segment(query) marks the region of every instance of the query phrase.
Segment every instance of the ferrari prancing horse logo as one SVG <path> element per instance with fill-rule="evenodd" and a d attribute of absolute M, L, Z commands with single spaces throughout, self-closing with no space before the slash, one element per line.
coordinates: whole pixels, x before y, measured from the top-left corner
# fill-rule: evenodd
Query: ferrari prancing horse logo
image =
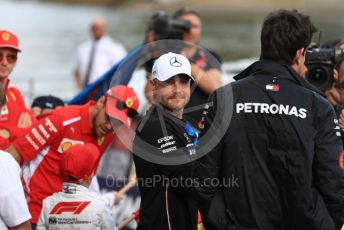
<path fill-rule="evenodd" d="M 133 105 L 133 99 L 129 98 L 125 101 L 125 103 L 127 107 L 127 108 L 131 108 Z"/>
<path fill-rule="evenodd" d="M 101 146 L 104 142 L 105 139 L 103 135 L 102 137 L 98 137 L 98 146 Z"/>
<path fill-rule="evenodd" d="M 6 32 L 3 32 L 2 34 L 2 38 L 4 41 L 8 41 L 10 38 L 10 34 Z"/>

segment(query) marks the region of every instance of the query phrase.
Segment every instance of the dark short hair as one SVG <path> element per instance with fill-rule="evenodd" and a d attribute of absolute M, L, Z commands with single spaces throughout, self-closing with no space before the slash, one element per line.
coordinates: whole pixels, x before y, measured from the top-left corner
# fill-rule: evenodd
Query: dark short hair
<path fill-rule="evenodd" d="M 175 19 L 181 18 L 180 17 L 185 15 L 190 14 L 197 16 L 199 18 L 201 18 L 199 13 L 197 11 L 192 8 L 188 6 L 180 8 L 173 14 L 172 18 Z"/>
<path fill-rule="evenodd" d="M 311 41 L 313 33 L 317 31 L 316 27 L 312 23 L 309 16 L 306 16 L 300 13 L 296 10 L 280 10 L 271 13 L 265 18 L 262 29 L 261 34 L 261 59 L 267 59 L 286 63 L 291 64 L 296 54 L 297 50 L 308 47 Z"/>
<path fill-rule="evenodd" d="M 63 106 L 62 107 L 65 105 L 64 101 L 59 98 L 54 96 L 49 95 L 47 96 L 40 96 L 35 98 L 32 103 L 31 108 L 35 107 L 39 107 L 42 109 L 54 109 L 59 106 Z"/>

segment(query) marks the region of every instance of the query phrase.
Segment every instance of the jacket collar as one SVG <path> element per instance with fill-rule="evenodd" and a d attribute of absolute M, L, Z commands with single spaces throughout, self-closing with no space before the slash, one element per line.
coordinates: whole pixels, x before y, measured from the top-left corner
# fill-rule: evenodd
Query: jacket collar
<path fill-rule="evenodd" d="M 9 87 L 10 81 L 11 80 L 7 79 L 4 87 L 6 93 L 6 91 L 7 91 Z"/>
<path fill-rule="evenodd" d="M 260 60 L 255 62 L 248 67 L 240 73 L 233 78 L 236 80 L 240 80 L 253 75 L 260 73 L 272 74 L 278 78 L 281 79 L 287 79 L 292 81 L 299 85 L 303 86 L 303 87 L 316 92 L 324 97 L 325 97 L 324 93 L 319 90 L 307 81 L 300 76 L 291 66 L 283 62 L 279 62 L 268 60 Z"/>
<path fill-rule="evenodd" d="M 77 192 L 86 192 L 90 190 L 86 187 L 79 184 L 71 183 L 64 182 L 63 185 L 63 191 L 64 193 L 75 194 Z"/>

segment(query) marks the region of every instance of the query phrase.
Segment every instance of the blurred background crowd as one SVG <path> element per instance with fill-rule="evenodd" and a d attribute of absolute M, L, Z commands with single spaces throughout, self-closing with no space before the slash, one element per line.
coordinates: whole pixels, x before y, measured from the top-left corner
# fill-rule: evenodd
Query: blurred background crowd
<path fill-rule="evenodd" d="M 118 56 L 111 61 L 108 66 L 103 66 L 105 70 L 123 58 L 127 53 L 147 40 L 147 29 L 152 15 L 158 11 L 163 10 L 170 15 L 178 8 L 188 5 L 195 9 L 202 17 L 202 34 L 199 45 L 217 53 L 222 63 L 221 69 L 222 73 L 221 80 L 225 83 L 232 81 L 232 76 L 240 71 L 257 59 L 260 52 L 259 36 L 262 22 L 268 11 L 280 8 L 297 9 L 311 16 L 317 28 L 321 31 L 313 42 L 319 46 L 331 50 L 328 52 L 321 49 L 320 53 L 329 54 L 324 60 L 319 59 L 319 55 L 314 57 L 317 61 L 333 64 L 328 70 L 324 64 L 324 69 L 315 69 L 313 83 L 326 94 L 327 98 L 333 105 L 338 107 L 337 113 L 340 117 L 340 111 L 344 102 L 344 73 L 343 56 L 336 60 L 332 50 L 336 46 L 343 49 L 341 41 L 344 37 L 343 25 L 344 21 L 340 20 L 344 7 L 340 0 L 317 1 L 305 0 L 274 1 L 270 0 L 258 1 L 250 0 L 245 2 L 236 0 L 232 1 L 220 0 L 207 1 L 185 0 L 101 0 L 47 0 L 43 1 L 1 0 L 0 5 L 2 12 L 0 16 L 0 28 L 12 31 L 19 36 L 22 51 L 19 55 L 18 62 L 15 69 L 11 75 L 11 83 L 20 88 L 28 106 L 32 104 L 34 98 L 43 95 L 54 95 L 67 102 L 80 92 L 86 84 L 94 81 L 88 72 L 92 65 L 100 65 L 78 58 L 81 52 L 89 53 L 93 48 L 92 42 L 86 43 L 100 30 L 104 29 L 103 33 L 115 42 Z M 119 143 L 108 150 L 117 154 L 105 154 L 98 170 L 99 182 L 101 189 L 118 189 L 118 183 L 113 182 L 117 179 L 127 178 L 131 173 L 131 156 L 127 149 Z M 112 209 L 118 223 L 139 207 L 140 201 L 137 189 L 132 189 L 126 196 L 120 204 Z M 141 102 L 141 112 L 147 102 L 145 95 L 146 74 L 138 69 L 129 83 L 139 95 Z M 82 71 L 76 68 L 78 62 L 84 62 Z M 131 222 L 128 227 L 135 228 L 135 222 Z M 41 105 L 39 99 L 35 105 Z M 84 44 L 83 49 L 79 44 Z M 104 72 L 94 75 L 102 75 Z"/>
<path fill-rule="evenodd" d="M 104 0 L 105 6 L 102 1 L 80 0 L 71 1 L 67 0 L 31 1 L 1 0 L 0 5 L 2 11 L 0 23 L 0 27 L 12 31 L 17 34 L 21 41 L 22 52 L 11 81 L 20 87 L 26 99 L 30 102 L 35 97 L 40 95 L 53 94 L 65 100 L 71 99 L 79 90 L 73 76 L 73 60 L 77 45 L 90 38 L 89 26 L 94 16 L 100 16 L 107 21 L 108 35 L 121 44 L 129 51 L 143 42 L 145 31 L 151 15 L 159 10 L 164 10 L 171 15 L 177 8 L 188 4 L 199 11 L 202 17 L 203 31 L 200 45 L 217 52 L 221 57 L 225 67 L 243 58 L 256 58 L 260 51 L 259 39 L 260 27 L 263 19 L 270 10 L 286 7 L 291 9 L 296 8 L 311 16 L 317 26 L 322 32 L 322 42 L 343 38 L 343 21 L 338 19 L 342 14 L 344 6 L 339 0 L 323 1 L 300 0 L 280 1 L 226 1 L 222 0 L 210 1 L 175 0 L 137 1 L 124 1 Z M 136 84 L 142 86 L 145 80 L 137 79 Z"/>

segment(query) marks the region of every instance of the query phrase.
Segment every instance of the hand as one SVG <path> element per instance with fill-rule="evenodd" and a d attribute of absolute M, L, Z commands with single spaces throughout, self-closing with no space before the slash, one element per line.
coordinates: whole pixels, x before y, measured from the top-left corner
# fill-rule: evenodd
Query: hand
<path fill-rule="evenodd" d="M 123 194 L 118 192 L 114 192 L 115 200 L 115 205 L 118 205 L 123 198 Z"/>
<path fill-rule="evenodd" d="M 136 185 L 137 181 L 136 176 L 133 176 L 130 180 L 128 184 L 127 184 L 119 191 L 118 192 L 114 192 L 115 200 L 115 205 L 119 204 L 120 202 L 123 198 L 123 194 L 124 194 L 130 190 L 130 189 Z"/>
<path fill-rule="evenodd" d="M 33 125 L 32 124 L 31 118 L 28 112 L 23 112 L 25 113 L 21 113 L 21 114 L 18 121 L 17 126 L 21 128 L 27 128 Z"/>
<path fill-rule="evenodd" d="M 332 105 L 336 105 L 340 103 L 341 103 L 340 100 L 340 95 L 335 89 L 331 88 L 331 89 L 325 92 L 325 95 L 327 99 Z"/>

